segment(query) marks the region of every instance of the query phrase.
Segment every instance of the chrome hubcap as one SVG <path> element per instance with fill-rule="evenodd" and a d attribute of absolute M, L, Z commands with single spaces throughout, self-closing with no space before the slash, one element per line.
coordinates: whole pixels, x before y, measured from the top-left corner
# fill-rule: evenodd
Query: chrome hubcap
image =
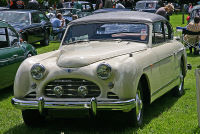
<path fill-rule="evenodd" d="M 143 105 L 140 93 L 141 92 L 137 91 L 136 96 L 136 113 L 137 121 L 139 121 L 141 117 L 141 116 L 142 112 L 141 114 L 143 106 Z"/>
<path fill-rule="evenodd" d="M 183 84 L 182 86 L 183 80 L 183 75 L 181 73 L 180 78 L 180 82 L 179 91 L 183 90 L 182 89 Z"/>

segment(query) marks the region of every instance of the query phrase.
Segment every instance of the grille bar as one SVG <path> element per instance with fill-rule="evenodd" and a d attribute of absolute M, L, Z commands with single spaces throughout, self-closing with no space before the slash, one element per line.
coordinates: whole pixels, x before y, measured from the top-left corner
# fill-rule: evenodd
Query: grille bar
<path fill-rule="evenodd" d="M 53 98 L 84 98 L 97 97 L 99 96 L 101 92 L 99 87 L 94 83 L 90 81 L 81 79 L 73 79 L 65 78 L 63 79 L 59 79 L 49 82 L 45 87 L 45 88 L 44 92 L 45 96 Z M 78 89 L 81 85 L 82 86 L 86 87 L 87 91 L 87 94 L 85 95 L 84 96 L 79 93 Z M 54 90 L 54 89 L 57 85 L 58 86 L 62 88 L 62 95 L 58 97 L 57 96 Z"/>

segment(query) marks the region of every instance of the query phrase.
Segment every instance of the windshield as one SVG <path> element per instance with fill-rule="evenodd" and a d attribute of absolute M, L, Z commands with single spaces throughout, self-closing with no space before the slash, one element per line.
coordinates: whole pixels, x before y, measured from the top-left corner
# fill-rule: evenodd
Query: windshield
<path fill-rule="evenodd" d="M 28 13 L 16 12 L 1 12 L 0 15 L 0 20 L 2 20 L 6 21 L 10 23 L 15 23 L 26 24 L 30 24 L 29 15 Z"/>
<path fill-rule="evenodd" d="M 148 43 L 148 26 L 145 24 L 137 24 L 117 23 L 111 23 L 107 24 L 103 23 L 99 24 L 88 24 L 76 25 L 69 27 L 67 33 L 64 38 L 63 45 L 81 41 L 86 41 L 97 40 L 101 41 L 106 40 L 123 40 L 134 41 L 139 42 Z"/>
<path fill-rule="evenodd" d="M 154 2 L 142 2 L 144 3 L 139 2 L 141 3 L 136 3 L 136 9 L 149 9 L 157 7 L 156 6 Z"/>

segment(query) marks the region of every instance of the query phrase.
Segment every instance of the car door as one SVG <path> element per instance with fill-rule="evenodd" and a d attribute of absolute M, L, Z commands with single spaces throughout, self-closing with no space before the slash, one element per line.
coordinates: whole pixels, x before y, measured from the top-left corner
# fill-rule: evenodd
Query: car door
<path fill-rule="evenodd" d="M 50 28 L 51 28 L 51 24 L 49 20 L 46 15 L 43 14 L 45 13 L 39 12 L 36 12 L 32 13 L 32 19 L 33 25 L 37 26 L 35 30 L 36 34 L 35 33 L 35 38 L 38 38 L 36 39 L 40 41 L 44 40 L 47 35 L 45 34 L 49 34 Z"/>
<path fill-rule="evenodd" d="M 164 89 L 170 84 L 173 82 L 175 74 L 174 73 L 174 54 L 172 42 L 171 40 L 166 40 L 165 32 L 166 28 L 165 23 L 161 21 L 160 21 L 153 24 L 153 28 L 152 45 L 152 51 L 156 54 L 159 59 L 158 65 L 159 64 L 160 82 L 160 87 L 157 89 L 152 89 L 154 90 L 153 92 L 154 96 L 157 92 L 158 93 L 162 94 L 166 91 Z"/>
<path fill-rule="evenodd" d="M 43 32 L 40 18 L 38 12 L 34 12 L 32 13 L 31 14 L 31 21 L 32 25 L 31 23 L 32 30 L 33 31 L 31 31 L 33 36 L 32 37 L 32 42 L 37 42 L 42 40 L 43 36 L 42 37 L 43 33 Z"/>
<path fill-rule="evenodd" d="M 42 35 L 41 38 L 43 41 L 44 38 L 49 36 L 51 25 L 51 23 L 45 14 L 41 12 L 38 12 L 39 19 L 41 26 L 41 31 Z"/>
<path fill-rule="evenodd" d="M 16 72 L 20 64 L 24 59 L 24 50 L 19 44 L 19 38 L 17 34 L 13 29 L 1 28 L 0 29 L 0 50 L 0 75 L 1 73 L 0 82 L 0 89 L 8 86 L 12 84 L 14 80 Z M 3 32 L 1 31 L 5 31 L 4 34 L 2 34 Z M 2 45 L 3 44 L 5 45 Z"/>

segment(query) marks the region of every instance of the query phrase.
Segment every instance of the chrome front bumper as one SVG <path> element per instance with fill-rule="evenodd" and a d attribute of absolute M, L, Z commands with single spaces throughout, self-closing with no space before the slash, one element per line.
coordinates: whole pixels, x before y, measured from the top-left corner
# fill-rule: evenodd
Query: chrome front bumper
<path fill-rule="evenodd" d="M 45 101 L 43 97 L 41 97 L 37 100 L 33 101 L 21 100 L 14 98 L 12 98 L 11 102 L 13 105 L 15 107 L 19 109 L 38 109 L 40 113 L 42 113 L 44 109 L 78 109 L 86 109 L 91 110 L 94 115 L 96 115 L 96 111 L 99 110 L 119 110 L 127 112 L 134 108 L 135 106 L 135 99 L 132 99 L 124 101 L 99 101 L 95 98 L 94 97 L 89 101 L 74 102 L 62 101 L 63 102 L 57 101 Z"/>

